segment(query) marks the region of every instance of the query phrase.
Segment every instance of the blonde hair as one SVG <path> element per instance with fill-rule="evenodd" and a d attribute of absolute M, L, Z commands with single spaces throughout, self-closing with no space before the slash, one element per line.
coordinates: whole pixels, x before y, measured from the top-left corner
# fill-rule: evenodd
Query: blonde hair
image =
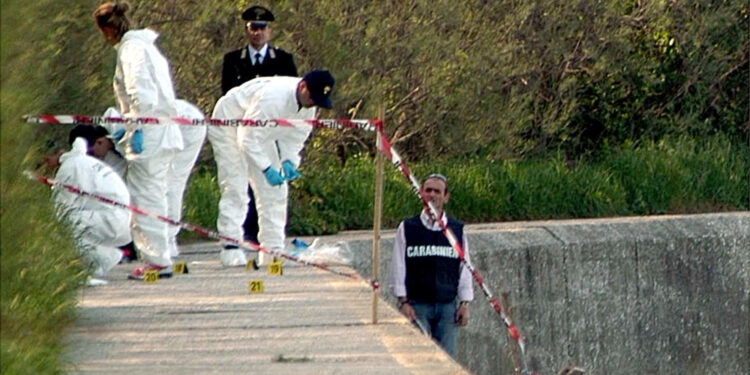
<path fill-rule="evenodd" d="M 130 4 L 124 1 L 122 2 L 106 2 L 100 5 L 95 11 L 93 15 L 97 25 L 101 29 L 106 27 L 116 29 L 118 37 L 122 37 L 125 33 L 131 29 L 131 22 L 126 13 L 130 8 Z"/>

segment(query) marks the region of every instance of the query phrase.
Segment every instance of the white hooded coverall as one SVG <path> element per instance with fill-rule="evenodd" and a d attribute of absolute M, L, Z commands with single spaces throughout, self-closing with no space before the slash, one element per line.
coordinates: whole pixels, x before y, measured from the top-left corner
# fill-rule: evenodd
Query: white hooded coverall
<path fill-rule="evenodd" d="M 296 169 L 300 163 L 300 153 L 312 129 L 311 124 L 292 127 L 241 127 L 238 131 L 238 137 L 246 159 L 248 175 L 255 195 L 259 221 L 259 229 L 258 238 L 261 245 L 269 250 L 283 250 L 284 246 L 287 215 L 288 186 L 286 182 L 277 186 L 271 186 L 262 172 L 270 166 L 280 171 L 282 162 L 289 159 Z M 223 99 L 234 104 L 226 106 L 238 111 L 231 116 L 240 116 L 245 119 L 265 120 L 276 119 L 315 119 L 316 107 L 306 108 L 300 106 L 297 99 L 297 87 L 302 79 L 295 77 L 260 77 L 252 80 L 230 90 Z M 259 264 L 266 264 L 269 256 L 265 253 L 259 253 Z M 241 226 L 244 215 L 235 220 Z"/>
<path fill-rule="evenodd" d="M 174 117 L 178 115 L 168 62 L 153 43 L 159 35 L 148 29 L 127 31 L 122 39 L 115 47 L 117 51 L 117 62 L 114 80 L 114 89 L 120 113 L 125 117 Z M 135 205 L 154 214 L 168 216 L 167 192 L 168 188 L 168 174 L 177 152 L 183 148 L 182 134 L 175 123 L 168 122 L 155 125 L 128 124 L 126 133 L 120 142 L 121 149 L 125 150 L 125 155 L 129 162 L 127 177 L 128 187 Z M 146 263 L 164 267 L 172 266 L 169 244 L 168 224 L 150 216 L 136 215 L 133 235 L 135 242 Z M 131 146 L 131 138 L 138 128 L 143 132 L 143 151 L 137 154 Z"/>
<path fill-rule="evenodd" d="M 169 218 L 179 222 L 182 217 L 182 210 L 184 193 L 189 176 L 201 150 L 206 134 L 206 126 L 187 125 L 179 126 L 182 135 L 182 139 L 184 147 L 181 151 L 178 151 L 175 159 L 168 172 L 168 192 L 167 190 L 168 214 Z M 179 117 L 183 117 L 193 119 L 204 119 L 204 115 L 200 109 L 185 100 L 177 99 L 176 104 Z M 179 255 L 176 239 L 181 227 L 169 225 L 168 229 L 170 254 L 173 258 Z"/>
<path fill-rule="evenodd" d="M 107 204 L 96 199 L 79 195 L 62 188 L 55 188 L 54 199 L 60 215 L 71 223 L 80 248 L 85 258 L 92 263 L 95 275 L 101 276 L 118 264 L 122 256 L 122 252 L 117 247 L 131 243 L 130 223 L 132 214 L 128 210 Z M 116 172 L 100 160 L 87 155 L 87 141 L 83 138 L 77 138 L 74 142 L 71 150 L 60 157 L 61 165 L 55 177 L 59 182 L 76 187 L 88 193 L 95 194 L 125 205 L 130 205 L 130 196 L 124 182 Z"/>

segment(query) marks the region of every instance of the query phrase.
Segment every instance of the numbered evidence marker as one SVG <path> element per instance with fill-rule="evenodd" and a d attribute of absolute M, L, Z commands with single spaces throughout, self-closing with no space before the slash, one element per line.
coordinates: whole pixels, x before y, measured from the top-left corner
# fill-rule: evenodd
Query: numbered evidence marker
<path fill-rule="evenodd" d="M 174 273 L 177 274 L 185 274 L 189 273 L 188 268 L 185 261 L 181 261 L 174 264 Z"/>
<path fill-rule="evenodd" d="M 144 281 L 148 283 L 155 283 L 157 282 L 159 278 L 159 274 L 157 270 L 149 270 L 144 273 Z"/>
<path fill-rule="evenodd" d="M 255 259 L 250 260 L 252 261 L 247 262 L 246 266 L 246 270 L 259 270 L 259 268 L 257 264 Z"/>
<path fill-rule="evenodd" d="M 264 283 L 262 279 L 258 279 L 254 280 L 250 280 L 248 285 L 248 289 L 250 294 L 257 293 L 263 293 L 264 291 Z"/>
<path fill-rule="evenodd" d="M 269 274 L 272 275 L 277 275 L 281 276 L 283 273 L 282 263 L 278 260 L 274 260 L 273 262 L 269 264 Z"/>

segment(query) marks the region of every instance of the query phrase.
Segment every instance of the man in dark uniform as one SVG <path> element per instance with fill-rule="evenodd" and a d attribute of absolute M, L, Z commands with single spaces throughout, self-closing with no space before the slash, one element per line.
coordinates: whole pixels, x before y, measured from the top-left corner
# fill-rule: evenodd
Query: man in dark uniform
<path fill-rule="evenodd" d="M 390 280 L 391 291 L 398 300 L 399 311 L 438 341 L 447 352 L 455 357 L 458 328 L 469 323 L 469 303 L 473 298 L 472 280 L 467 268 L 462 264 L 459 256 L 442 232 L 441 222 L 451 228 L 457 239 L 462 244 L 465 258 L 469 261 L 468 243 L 463 232 L 463 224 L 444 213 L 444 206 L 450 198 L 447 178 L 439 174 L 432 174 L 424 181 L 421 193 L 433 206 L 438 214 L 440 223 L 433 220 L 425 208 L 420 215 L 402 221 L 399 225 L 394 243 Z"/>
<path fill-rule="evenodd" d="M 249 44 L 242 48 L 227 53 L 224 57 L 222 71 L 222 95 L 226 94 L 229 90 L 257 77 L 270 76 L 299 76 L 293 54 L 269 44 L 272 30 L 271 23 L 276 19 L 271 11 L 261 6 L 252 6 L 243 12 L 242 19 L 246 22 L 245 28 Z M 248 183 L 248 193 L 250 200 L 246 219 L 243 225 L 245 240 L 258 241 L 257 236 L 259 228 L 257 211 L 255 205 L 255 199 L 252 189 Z"/>
<path fill-rule="evenodd" d="M 242 13 L 242 19 L 246 21 L 245 28 L 249 42 L 247 46 L 227 53 L 224 57 L 222 73 L 222 95 L 231 89 L 251 79 L 263 76 L 298 76 L 297 68 L 292 54 L 278 47 L 272 46 L 268 43 L 271 37 L 272 28 L 271 24 L 275 19 L 274 15 L 266 8 L 259 6 L 252 6 Z"/>

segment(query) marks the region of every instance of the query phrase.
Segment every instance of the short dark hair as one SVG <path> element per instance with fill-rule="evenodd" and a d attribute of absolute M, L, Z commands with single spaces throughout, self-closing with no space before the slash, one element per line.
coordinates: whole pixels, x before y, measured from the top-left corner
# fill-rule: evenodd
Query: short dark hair
<path fill-rule="evenodd" d="M 103 127 L 98 125 L 91 125 L 81 124 L 73 128 L 69 134 L 68 142 L 71 146 L 76 138 L 80 137 L 86 139 L 88 147 L 92 147 L 98 138 L 105 137 L 110 133 Z"/>

